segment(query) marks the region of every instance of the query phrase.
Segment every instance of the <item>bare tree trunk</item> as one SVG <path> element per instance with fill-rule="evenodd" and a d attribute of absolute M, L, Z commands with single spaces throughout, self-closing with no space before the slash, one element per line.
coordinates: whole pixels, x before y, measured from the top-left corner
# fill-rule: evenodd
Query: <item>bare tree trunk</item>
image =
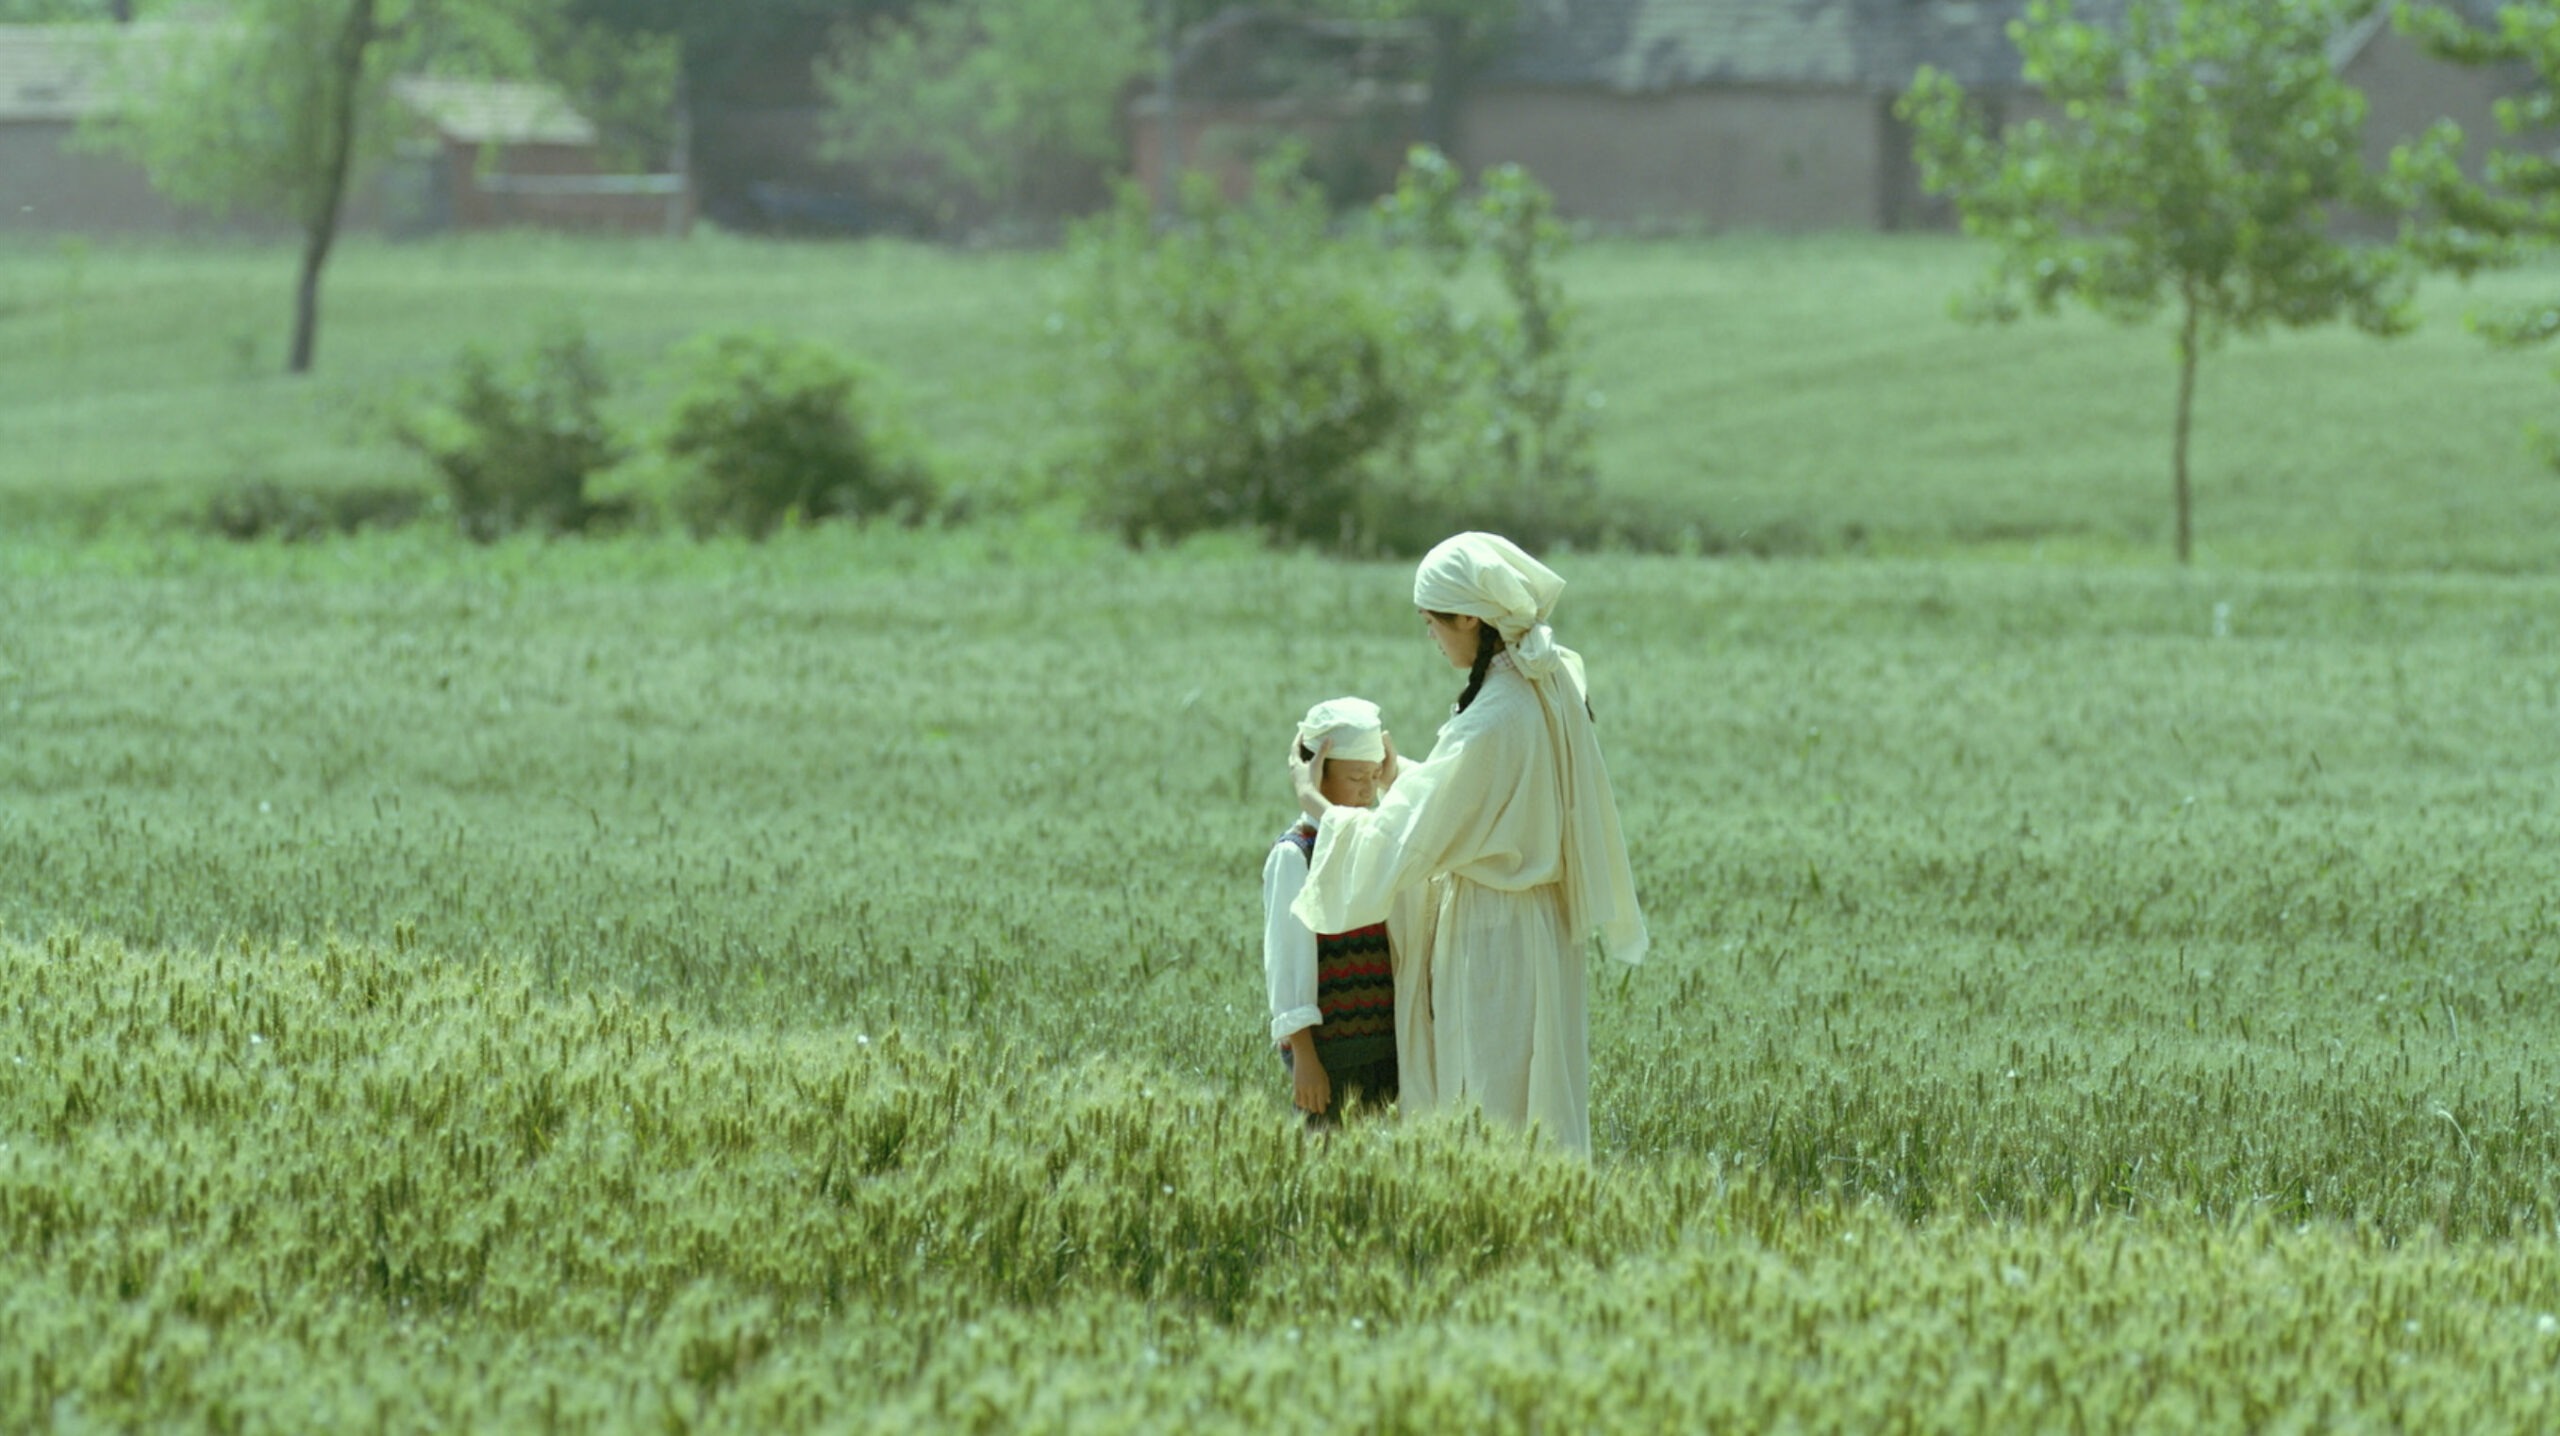
<path fill-rule="evenodd" d="M 320 185 L 304 217 L 305 241 L 296 292 L 294 327 L 287 371 L 297 375 L 309 373 L 315 359 L 320 280 L 339 228 L 341 210 L 352 168 L 364 65 L 375 38 L 378 0 L 354 0 L 329 60 L 336 86 L 324 141 L 327 147 Z"/>
<path fill-rule="evenodd" d="M 2192 505 L 2189 463 L 2189 442 L 2199 350 L 2200 313 L 2192 284 L 2182 287 L 2183 311 L 2178 346 L 2179 374 L 2173 452 L 2176 558 L 2183 567 L 2192 561 Z"/>

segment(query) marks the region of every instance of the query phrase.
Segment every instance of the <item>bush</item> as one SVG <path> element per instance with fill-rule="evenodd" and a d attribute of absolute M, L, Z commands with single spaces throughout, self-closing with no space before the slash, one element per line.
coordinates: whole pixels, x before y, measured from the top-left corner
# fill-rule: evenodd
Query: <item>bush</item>
<path fill-rule="evenodd" d="M 1181 224 L 1159 232 L 1145 194 L 1126 188 L 1113 212 L 1077 232 L 1078 296 L 1066 315 L 1075 344 L 1066 384 L 1093 387 L 1094 441 L 1074 464 L 1095 516 L 1132 541 L 1226 527 L 1252 528 L 1270 539 L 1357 550 L 1369 547 L 1445 383 L 1441 338 L 1447 322 L 1427 275 L 1375 245 L 1333 242 L 1323 197 L 1287 154 L 1265 163 L 1251 199 L 1225 204 L 1201 176 L 1186 185 Z"/>
<path fill-rule="evenodd" d="M 1643 527 L 1605 512 L 1598 500 L 1593 449 L 1597 401 L 1578 376 L 1577 316 L 1553 272 L 1567 245 L 1548 193 L 1516 165 L 1486 170 L 1472 199 L 1462 193 L 1459 171 L 1432 149 L 1413 150 L 1395 193 L 1378 206 L 1377 216 L 1387 240 L 1427 253 L 1454 291 L 1478 265 L 1491 268 L 1506 302 L 1504 309 L 1485 315 L 1461 312 L 1451 327 L 1461 340 L 1446 357 L 1455 374 L 1436 428 L 1438 462 L 1458 478 L 1425 546 L 1453 527 L 1490 528 L 1534 547 L 1563 543 L 1587 546 Z"/>
<path fill-rule="evenodd" d="M 864 371 L 820 346 L 759 333 L 718 335 L 690 345 L 692 384 L 676 403 L 663 448 L 695 471 L 677 503 L 696 533 L 734 529 L 761 538 L 795 515 L 807 519 L 893 515 L 912 522 L 922 518 L 933 500 L 935 486 L 913 442 L 869 411 Z"/>
<path fill-rule="evenodd" d="M 1491 171 L 1479 197 L 1462 197 L 1455 168 L 1423 149 L 1370 222 L 1340 232 L 1296 153 L 1272 155 L 1247 200 L 1227 204 L 1202 180 L 1187 188 L 1178 224 L 1158 227 L 1143 194 L 1125 190 L 1116 211 L 1076 235 L 1079 289 L 1067 317 L 1074 342 L 1068 386 L 1094 386 L 1095 440 L 1075 467 L 1095 516 L 1133 541 L 1229 526 L 1349 552 L 1416 552 L 1457 527 L 1500 527 L 1525 544 L 1594 543 L 1633 525 L 1612 522 L 1596 502 L 1590 398 L 1577 377 L 1572 312 L 1551 272 L 1565 241 L 1546 194 L 1516 168 Z M 1505 307 L 1476 313 L 1478 260 L 1492 267 Z"/>
<path fill-rule="evenodd" d="M 426 456 L 446 482 L 457 525 L 469 538 L 485 543 L 522 528 L 574 533 L 625 511 L 620 506 L 590 502 L 585 491 L 589 478 L 619 462 L 627 451 L 600 411 L 610 386 L 599 357 L 584 332 L 572 326 L 542 341 L 511 371 L 504 371 L 483 349 L 467 349 L 457 362 L 453 397 L 445 405 L 413 415 L 395 430 L 402 443 Z"/>

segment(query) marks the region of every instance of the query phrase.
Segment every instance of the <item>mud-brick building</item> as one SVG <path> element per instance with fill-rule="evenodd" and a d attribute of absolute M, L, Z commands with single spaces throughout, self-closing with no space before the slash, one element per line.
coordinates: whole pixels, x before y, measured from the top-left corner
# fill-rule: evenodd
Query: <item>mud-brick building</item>
<path fill-rule="evenodd" d="M 2037 106 L 2006 28 L 2026 10 L 2024 0 L 1529 0 L 1510 44 L 1466 89 L 1454 148 L 1472 166 L 1517 162 L 1537 175 L 1569 214 L 1599 222 L 1781 230 L 1936 228 L 1951 222 L 1944 205 L 1921 192 L 1909 130 L 1893 115 L 1894 104 L 1924 64 L 1953 75 L 1998 115 L 2028 114 Z M 2337 36 L 2331 60 L 2369 98 L 2368 150 L 2375 161 L 2440 118 L 2454 119 L 2472 137 L 2494 136 L 2493 103 L 2531 82 L 2519 70 L 2469 69 L 2436 59 L 2391 26 L 2388 6 Z M 2076 13 L 2103 24 L 2121 15 L 2128 0 L 2081 0 Z M 2485 23 L 2498 0 L 2441 0 Z"/>

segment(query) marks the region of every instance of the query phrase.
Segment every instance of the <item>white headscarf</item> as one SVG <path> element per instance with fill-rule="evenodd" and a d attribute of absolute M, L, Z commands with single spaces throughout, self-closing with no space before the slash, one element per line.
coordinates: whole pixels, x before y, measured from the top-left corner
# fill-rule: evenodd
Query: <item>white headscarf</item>
<path fill-rule="evenodd" d="M 1588 707 L 1584 664 L 1576 652 L 1556 644 L 1548 623 L 1565 581 L 1505 537 L 1468 531 L 1441 542 L 1424 557 L 1415 575 L 1414 604 L 1429 612 L 1471 615 L 1491 624 L 1503 638 L 1514 669 L 1530 682 L 1541 703 L 1558 760 L 1565 835 L 1564 869 L 1565 917 L 1573 935 L 1597 934 L 1609 956 L 1631 963 L 1641 960 L 1649 940 L 1635 894 L 1614 796 Z"/>
<path fill-rule="evenodd" d="M 1385 758 L 1383 718 L 1378 706 L 1358 697 L 1343 697 L 1321 701 L 1311 708 L 1298 727 L 1298 742 L 1309 752 L 1322 752 L 1330 742 L 1329 758 L 1357 761 L 1381 761 Z"/>

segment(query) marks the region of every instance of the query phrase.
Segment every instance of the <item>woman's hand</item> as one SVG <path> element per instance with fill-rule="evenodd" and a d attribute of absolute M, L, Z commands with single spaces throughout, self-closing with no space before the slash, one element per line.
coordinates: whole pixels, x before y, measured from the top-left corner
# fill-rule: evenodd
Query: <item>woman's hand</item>
<path fill-rule="evenodd" d="M 1320 820 L 1329 804 L 1321 791 L 1318 775 L 1322 772 L 1330 744 L 1329 740 L 1316 749 L 1312 758 L 1301 760 L 1298 742 L 1293 738 L 1290 745 L 1288 761 L 1295 796 L 1302 810 L 1310 820 Z"/>
<path fill-rule="evenodd" d="M 1297 1109 L 1320 1116 L 1329 1110 L 1331 1098 L 1329 1075 L 1315 1053 L 1311 1029 L 1301 1029 L 1291 1035 L 1289 1044 L 1294 1085 L 1293 1102 Z"/>

